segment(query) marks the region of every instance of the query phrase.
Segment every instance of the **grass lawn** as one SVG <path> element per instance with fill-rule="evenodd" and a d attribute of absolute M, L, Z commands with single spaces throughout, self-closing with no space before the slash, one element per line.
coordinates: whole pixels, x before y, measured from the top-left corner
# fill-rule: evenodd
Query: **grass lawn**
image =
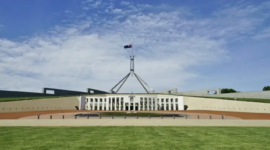
<path fill-rule="evenodd" d="M 156 150 L 165 149 L 171 150 L 175 149 L 177 150 L 181 149 L 186 150 L 269 150 L 270 146 L 270 128 L 248 127 L 0 127 L 0 149 L 3 150 L 67 150 L 87 150 L 91 149 L 96 150 L 100 149 L 109 150 L 131 150 L 135 149 L 140 150 L 147 149 Z"/>

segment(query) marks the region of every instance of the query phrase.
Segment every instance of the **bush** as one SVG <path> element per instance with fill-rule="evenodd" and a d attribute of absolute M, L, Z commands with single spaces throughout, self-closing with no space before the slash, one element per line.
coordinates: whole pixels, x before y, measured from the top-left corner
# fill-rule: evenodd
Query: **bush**
<path fill-rule="evenodd" d="M 221 89 L 221 93 L 236 93 L 237 91 L 233 89 L 225 88 L 223 89 Z"/>
<path fill-rule="evenodd" d="M 270 86 L 265 86 L 263 89 L 263 91 L 269 91 L 270 90 Z"/>

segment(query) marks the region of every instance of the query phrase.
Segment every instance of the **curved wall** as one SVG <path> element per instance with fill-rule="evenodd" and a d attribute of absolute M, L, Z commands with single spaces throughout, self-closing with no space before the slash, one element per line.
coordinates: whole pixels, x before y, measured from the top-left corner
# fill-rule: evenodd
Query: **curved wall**
<path fill-rule="evenodd" d="M 204 98 L 188 97 L 184 97 L 184 104 L 189 106 L 187 110 L 208 110 L 223 111 L 227 111 L 246 112 L 267 113 L 270 113 L 270 104 L 266 103 L 252 102 L 236 101 L 230 100 L 224 100 L 208 98 Z"/>
<path fill-rule="evenodd" d="M 186 110 L 205 110 L 226 111 L 247 112 L 266 113 L 270 113 L 270 104 L 266 103 L 248 102 L 239 101 L 225 100 L 204 98 L 188 97 L 184 97 L 184 105 L 188 105 L 188 109 Z M 24 101 L 1 102 L 0 103 L 0 112 L 18 112 L 27 111 L 50 110 L 76 110 L 79 105 L 79 97 L 74 96 L 74 97 L 53 98 L 49 99 L 28 100 Z"/>
<path fill-rule="evenodd" d="M 46 99 L 30 100 L 18 101 L 4 102 L 0 102 L 0 112 L 16 112 L 29 111 L 48 110 L 76 110 L 76 105 L 78 108 L 79 103 L 78 98 L 76 95 L 75 97 L 71 97 L 55 98 Z"/>

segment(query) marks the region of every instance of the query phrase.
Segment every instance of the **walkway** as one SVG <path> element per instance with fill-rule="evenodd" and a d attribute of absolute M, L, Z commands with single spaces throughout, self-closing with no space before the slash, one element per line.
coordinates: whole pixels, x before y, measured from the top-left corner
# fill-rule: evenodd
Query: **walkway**
<path fill-rule="evenodd" d="M 38 120 L 34 119 L 14 119 L 0 120 L 0 126 L 253 126 L 270 127 L 270 120 L 210 120 L 202 119 L 198 120 L 192 119 L 193 120 L 171 119 L 145 119 L 147 118 L 137 119 L 133 118 L 131 119 L 127 119 L 119 118 L 111 119 L 105 118 L 107 119 L 88 119 L 90 120 L 82 119 L 76 119 L 78 120 L 72 119 L 51 119 L 53 120 L 47 119 L 42 119 Z"/>

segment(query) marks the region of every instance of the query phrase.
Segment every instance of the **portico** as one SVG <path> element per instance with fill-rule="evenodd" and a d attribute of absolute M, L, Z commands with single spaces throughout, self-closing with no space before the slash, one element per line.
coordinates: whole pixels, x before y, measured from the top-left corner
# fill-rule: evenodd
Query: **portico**
<path fill-rule="evenodd" d="M 116 111 L 147 111 L 168 110 L 172 111 L 177 110 L 184 110 L 184 104 L 183 97 L 181 96 L 170 95 L 160 94 L 101 94 L 99 95 L 85 95 L 85 100 L 84 98 L 85 104 L 85 109 L 88 110 L 95 110 Z M 79 99 L 82 100 L 83 102 L 83 99 Z"/>

